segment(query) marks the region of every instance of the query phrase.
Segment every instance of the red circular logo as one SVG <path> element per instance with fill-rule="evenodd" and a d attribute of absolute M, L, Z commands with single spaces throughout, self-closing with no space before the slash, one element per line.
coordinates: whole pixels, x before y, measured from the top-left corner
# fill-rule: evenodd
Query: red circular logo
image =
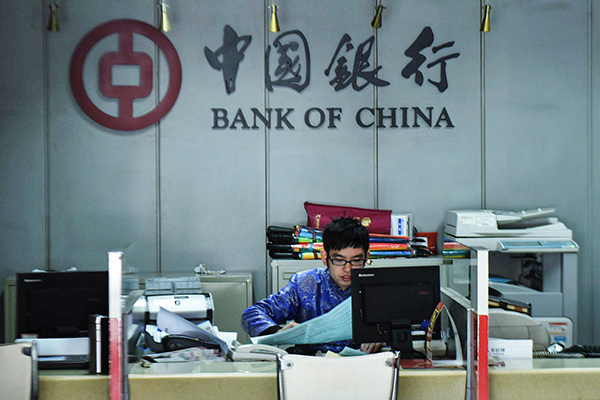
<path fill-rule="evenodd" d="M 71 61 L 70 70 L 70 82 L 72 91 L 77 102 L 81 108 L 88 116 L 101 125 L 115 130 L 130 131 L 142 129 L 159 121 L 173 106 L 178 96 L 181 87 L 182 75 L 180 59 L 173 45 L 165 35 L 153 26 L 137 20 L 123 19 L 108 22 L 98 26 L 88 33 L 81 41 L 76 48 Z M 163 53 L 167 61 L 169 73 L 169 85 L 163 98 L 155 108 L 146 114 L 137 117 L 133 116 L 133 100 L 149 96 L 153 87 L 153 65 L 151 57 L 147 54 L 142 52 L 135 52 L 133 48 L 133 33 L 141 35 L 151 40 Z M 87 56 L 96 43 L 114 33 L 118 34 L 118 51 L 104 53 L 101 57 L 98 64 L 98 83 L 100 92 L 106 97 L 118 99 L 119 105 L 119 116 L 115 117 L 102 111 L 92 102 L 85 89 L 83 81 L 83 67 Z M 139 66 L 140 80 L 137 86 L 114 85 L 112 81 L 112 68 L 117 65 Z"/>

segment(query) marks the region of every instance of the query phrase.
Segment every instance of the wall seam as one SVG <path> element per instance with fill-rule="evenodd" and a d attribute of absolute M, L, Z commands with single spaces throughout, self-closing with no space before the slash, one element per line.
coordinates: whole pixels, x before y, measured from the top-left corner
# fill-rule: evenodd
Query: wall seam
<path fill-rule="evenodd" d="M 265 286 L 265 291 L 267 294 L 271 293 L 270 287 L 269 264 L 269 258 L 266 249 L 267 244 L 266 231 L 270 223 L 270 124 L 267 128 L 265 124 L 264 131 L 264 206 L 265 234 L 263 237 L 264 244 Z M 263 0 L 263 60 L 266 64 L 266 50 L 269 44 L 268 42 L 269 34 L 269 17 L 268 0 Z M 266 111 L 269 107 L 269 95 L 267 87 L 263 83 L 263 99 L 265 110 L 265 115 L 267 115 Z"/>
<path fill-rule="evenodd" d="M 155 183 L 156 213 L 155 217 L 156 229 L 155 236 L 156 254 L 156 271 L 161 274 L 162 268 L 162 212 L 161 189 L 161 121 L 159 120 L 154 124 L 155 142 Z M 155 82 L 155 99 L 156 107 L 160 102 L 160 77 L 159 48 L 155 46 L 154 55 L 156 68 L 156 72 L 154 76 Z M 155 26 L 159 26 L 161 17 L 159 7 L 154 3 Z"/>
<path fill-rule="evenodd" d="M 379 201 L 379 137 L 379 133 L 377 117 L 375 117 L 376 122 L 373 129 L 373 145 L 374 181 L 374 208 L 378 210 L 380 206 Z M 374 43 L 374 65 L 376 69 L 379 65 L 379 40 L 378 29 L 373 28 L 375 38 Z M 378 95 L 379 91 L 377 85 L 373 85 L 373 100 L 374 110 L 377 110 L 379 103 Z M 373 5 L 376 9 L 379 0 L 374 0 Z"/>
<path fill-rule="evenodd" d="M 45 0 L 41 0 L 41 9 L 42 43 L 43 51 L 42 58 L 43 100 L 43 129 L 44 151 L 44 232 L 44 248 L 45 268 L 50 271 L 52 258 L 51 255 L 51 207 L 50 184 L 51 177 L 50 170 L 50 151 L 51 147 L 50 138 L 50 120 L 49 116 L 50 110 L 50 92 L 49 67 L 48 32 L 44 25 L 44 16 L 46 12 L 46 7 Z"/>
<path fill-rule="evenodd" d="M 485 52 L 486 48 L 485 44 L 485 33 L 480 31 L 480 114 L 481 122 L 480 129 L 480 139 L 481 143 L 480 152 L 481 161 L 480 170 L 481 175 L 480 179 L 481 191 L 480 205 L 483 210 L 487 207 L 486 178 L 487 180 L 486 169 L 486 94 L 485 90 L 486 86 L 485 77 Z M 480 22 L 483 17 L 483 0 L 480 0 Z"/>
<path fill-rule="evenodd" d="M 588 108 L 587 112 L 588 146 L 588 208 L 587 212 L 588 216 L 588 221 L 594 221 L 594 192 L 593 188 L 594 178 L 594 168 L 593 111 L 593 73 L 594 69 L 593 48 L 594 31 L 593 30 L 593 4 L 592 0 L 588 0 L 588 16 L 587 20 L 588 26 L 588 46 L 587 50 L 588 62 L 587 81 L 588 79 Z M 591 287 L 594 287 L 594 268 L 595 251 L 589 251 L 590 267 L 590 276 L 588 282 L 591 282 Z M 595 243 L 595 234 L 594 225 L 592 222 L 588 227 L 588 243 L 592 244 Z M 590 342 L 595 342 L 597 334 L 593 317 L 590 329 Z M 593 289 L 590 292 L 592 296 L 589 315 L 594 316 L 596 301 Z M 581 312 L 579 318 L 581 321 Z M 582 336 L 580 332 L 579 336 Z"/>

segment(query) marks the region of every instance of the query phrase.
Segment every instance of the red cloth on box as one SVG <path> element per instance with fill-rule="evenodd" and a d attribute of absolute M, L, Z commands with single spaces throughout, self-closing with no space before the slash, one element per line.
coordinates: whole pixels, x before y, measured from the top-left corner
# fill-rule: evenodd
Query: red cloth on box
<path fill-rule="evenodd" d="M 304 206 L 308 217 L 307 226 L 323 230 L 333 220 L 342 217 L 351 217 L 359 219 L 370 233 L 390 234 L 391 216 L 392 210 L 380 210 L 341 206 L 317 204 L 308 202 L 304 202 Z"/>

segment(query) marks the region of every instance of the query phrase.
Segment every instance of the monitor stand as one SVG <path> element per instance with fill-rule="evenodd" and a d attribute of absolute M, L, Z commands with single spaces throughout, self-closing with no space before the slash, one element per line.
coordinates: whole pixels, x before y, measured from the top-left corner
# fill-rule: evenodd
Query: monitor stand
<path fill-rule="evenodd" d="M 400 357 L 403 359 L 410 359 L 414 357 L 414 350 L 412 340 L 411 325 L 410 320 L 406 319 L 396 320 L 391 321 L 391 341 L 390 345 L 393 351 L 400 351 Z"/>

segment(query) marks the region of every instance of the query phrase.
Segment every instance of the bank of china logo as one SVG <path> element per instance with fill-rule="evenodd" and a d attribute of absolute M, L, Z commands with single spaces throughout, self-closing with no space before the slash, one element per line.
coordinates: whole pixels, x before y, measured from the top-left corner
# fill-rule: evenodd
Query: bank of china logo
<path fill-rule="evenodd" d="M 173 106 L 178 96 L 181 86 L 182 75 L 180 59 L 173 45 L 163 33 L 151 25 L 138 20 L 122 19 L 107 22 L 94 28 L 80 41 L 73 54 L 70 67 L 70 83 L 73 94 L 78 104 L 86 115 L 99 124 L 108 128 L 121 131 L 133 131 L 147 127 L 159 121 Z M 140 115 L 136 115 L 136 105 L 142 100 L 146 100 L 153 105 L 151 94 L 156 92 L 153 82 L 154 68 L 152 57 L 148 54 L 134 48 L 134 43 L 138 42 L 140 36 L 150 40 L 164 56 L 168 64 L 169 82 L 166 91 L 156 106 L 148 111 L 143 106 Z M 118 67 L 131 68 L 136 71 L 139 78 L 134 84 L 115 84 L 113 77 L 113 69 Z M 115 34 L 117 39 L 116 49 L 98 55 L 94 47 L 110 35 L 107 44 L 113 39 Z M 84 81 L 84 64 L 93 74 L 86 74 L 86 80 L 92 80 L 97 73 L 97 86 Z M 111 107 L 116 99 L 118 106 L 115 114 L 101 108 Z M 96 60 L 98 65 L 91 65 Z"/>

